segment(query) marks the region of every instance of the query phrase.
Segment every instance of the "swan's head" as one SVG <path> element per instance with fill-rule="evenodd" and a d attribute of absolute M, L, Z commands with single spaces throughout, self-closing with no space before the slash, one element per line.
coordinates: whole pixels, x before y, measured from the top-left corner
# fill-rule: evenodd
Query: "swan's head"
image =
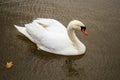
<path fill-rule="evenodd" d="M 79 30 L 81 30 L 85 35 L 89 35 L 88 34 L 86 30 L 86 27 L 81 21 L 77 20 L 74 20 L 70 22 L 68 26 L 69 26 L 70 29 Z"/>

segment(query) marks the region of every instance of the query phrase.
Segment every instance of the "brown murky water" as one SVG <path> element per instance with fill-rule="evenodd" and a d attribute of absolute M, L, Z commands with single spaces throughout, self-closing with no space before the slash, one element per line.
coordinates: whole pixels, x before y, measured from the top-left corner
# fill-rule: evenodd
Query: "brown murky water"
<path fill-rule="evenodd" d="M 63 0 L 65 1 L 59 0 L 1 0 L 0 3 L 0 80 L 120 80 L 120 43 L 119 45 L 120 39 L 120 0 Z M 21 34 L 14 28 L 13 24 L 21 25 L 21 26 L 32 21 L 32 20 L 38 18 L 42 18 L 40 17 L 49 18 L 53 18 L 58 20 L 67 26 L 68 22 L 71 20 L 76 19 L 80 20 L 85 24 L 86 24 L 88 32 L 89 32 L 89 36 L 85 36 L 80 32 L 76 32 L 78 37 L 80 38 L 83 43 L 87 46 L 87 51 L 85 55 L 81 56 L 68 57 L 64 56 L 56 55 L 52 54 L 42 51 L 38 51 L 36 48 L 35 44 L 30 41 Z M 14 65 L 11 69 L 6 69 L 4 65 L 5 65 L 7 61 L 13 61 Z"/>

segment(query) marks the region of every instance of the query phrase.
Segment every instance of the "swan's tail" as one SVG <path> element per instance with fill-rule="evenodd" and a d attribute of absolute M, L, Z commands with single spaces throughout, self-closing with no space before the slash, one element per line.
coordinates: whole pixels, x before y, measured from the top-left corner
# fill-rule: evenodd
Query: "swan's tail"
<path fill-rule="evenodd" d="M 35 41 L 32 39 L 32 38 L 27 32 L 25 27 L 21 27 L 21 26 L 14 25 L 17 30 L 21 33 L 23 34 L 33 42 Z"/>
<path fill-rule="evenodd" d="M 17 30 L 21 33 L 25 35 L 26 35 L 26 28 L 25 27 L 21 27 L 16 25 L 14 25 Z"/>

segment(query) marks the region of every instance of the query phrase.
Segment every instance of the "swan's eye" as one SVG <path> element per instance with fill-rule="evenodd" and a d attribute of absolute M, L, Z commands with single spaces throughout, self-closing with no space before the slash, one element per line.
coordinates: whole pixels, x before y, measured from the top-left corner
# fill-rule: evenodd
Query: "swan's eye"
<path fill-rule="evenodd" d="M 86 27 L 85 26 L 81 26 L 81 32 L 83 29 L 86 30 Z"/>

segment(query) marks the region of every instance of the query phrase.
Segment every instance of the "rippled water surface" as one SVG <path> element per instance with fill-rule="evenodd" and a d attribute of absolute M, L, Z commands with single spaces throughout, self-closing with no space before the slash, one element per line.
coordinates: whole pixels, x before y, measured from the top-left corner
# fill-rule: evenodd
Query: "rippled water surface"
<path fill-rule="evenodd" d="M 0 3 L 0 80 L 120 80 L 120 43 L 119 45 L 120 39 L 120 1 L 118 0 L 1 0 Z M 16 30 L 13 25 L 17 24 L 18 25 L 22 26 L 26 23 L 28 23 L 37 18 L 41 18 L 42 17 L 49 18 L 53 18 L 58 20 L 66 26 L 69 22 L 70 20 L 77 19 L 82 21 L 87 27 L 88 32 L 89 34 L 88 36 L 84 36 L 84 35 L 77 31 L 77 35 L 86 46 L 87 48 L 86 54 L 82 56 L 78 56 L 70 57 L 51 54 L 43 51 L 39 51 L 36 49 L 36 45 L 30 41 Z M 8 69 L 4 68 L 7 61 L 13 61 L 14 64 L 12 68 Z"/>

